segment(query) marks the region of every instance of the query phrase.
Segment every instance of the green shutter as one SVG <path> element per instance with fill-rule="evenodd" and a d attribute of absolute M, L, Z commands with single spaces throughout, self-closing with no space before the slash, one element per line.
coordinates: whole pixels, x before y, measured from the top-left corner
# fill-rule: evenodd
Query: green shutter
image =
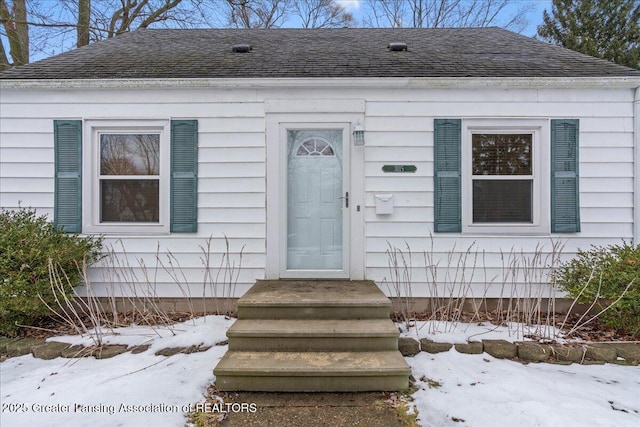
<path fill-rule="evenodd" d="M 197 231 L 197 202 L 198 134 L 197 120 L 171 120 L 171 167 L 170 214 L 170 231 L 178 233 L 188 233 Z"/>
<path fill-rule="evenodd" d="M 575 119 L 566 119 L 560 120 L 556 119 L 551 121 L 551 232 L 558 233 L 580 232 L 579 183 L 578 143 L 579 131 L 579 121 Z"/>
<path fill-rule="evenodd" d="M 461 232 L 461 119 L 435 119 L 434 126 L 434 213 L 435 219 L 434 232 Z"/>
<path fill-rule="evenodd" d="M 82 167 L 82 120 L 54 120 L 55 191 L 54 198 L 54 226 L 70 233 L 80 233 L 82 229 L 82 181 L 81 177 Z"/>

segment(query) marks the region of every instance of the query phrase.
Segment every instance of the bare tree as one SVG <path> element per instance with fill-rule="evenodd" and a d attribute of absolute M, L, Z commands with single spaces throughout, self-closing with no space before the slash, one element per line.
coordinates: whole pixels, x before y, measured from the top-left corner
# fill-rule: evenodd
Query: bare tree
<path fill-rule="evenodd" d="M 89 32 L 91 16 L 91 0 L 78 0 L 77 37 L 77 47 L 88 45 L 90 40 L 89 36 Z"/>
<path fill-rule="evenodd" d="M 279 27 L 285 21 L 290 9 L 290 0 L 225 0 L 228 7 L 228 22 L 230 26 L 238 28 L 272 28 Z"/>
<path fill-rule="evenodd" d="M 145 28 L 154 23 L 171 19 L 170 11 L 180 4 L 183 0 L 121 0 L 121 6 L 112 12 L 108 28 L 108 38 L 139 28 Z"/>
<path fill-rule="evenodd" d="M 292 14 L 301 19 L 303 28 L 341 28 L 354 26 L 355 22 L 352 14 L 347 12 L 345 8 L 334 0 L 298 0 L 293 2 L 293 9 Z"/>
<path fill-rule="evenodd" d="M 22 65 L 29 62 L 29 51 L 47 55 L 86 45 L 92 42 L 113 37 L 126 32 L 149 27 L 153 25 L 171 27 L 194 27 L 205 25 L 208 20 L 201 12 L 205 4 L 213 4 L 208 0 L 24 0 L 0 0 L 0 38 L 9 46 L 12 63 L 7 56 L 4 47 L 0 47 L 0 66 Z"/>
<path fill-rule="evenodd" d="M 364 24 L 369 27 L 379 28 L 382 27 L 400 28 L 408 25 L 403 25 L 408 5 L 406 0 L 367 0 L 366 5 L 368 12 L 364 19 Z"/>
<path fill-rule="evenodd" d="M 526 13 L 533 8 L 533 3 L 511 0 L 367 0 L 365 4 L 367 11 L 365 15 L 365 25 L 380 27 L 442 28 L 447 27 L 477 27 L 498 26 L 518 32 L 523 31 L 527 24 Z"/>
<path fill-rule="evenodd" d="M 4 0 L 0 0 L 0 20 L 9 45 L 9 51 L 13 64 L 17 66 L 29 63 L 29 34 L 27 22 L 27 15 L 26 0 L 14 0 L 9 4 Z M 3 46 L 0 58 L 0 68 L 4 69 L 10 67 L 9 59 Z"/>

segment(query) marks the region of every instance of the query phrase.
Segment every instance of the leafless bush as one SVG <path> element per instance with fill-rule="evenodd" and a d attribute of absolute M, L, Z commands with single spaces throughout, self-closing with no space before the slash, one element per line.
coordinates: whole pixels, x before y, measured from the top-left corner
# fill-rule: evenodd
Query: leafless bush
<path fill-rule="evenodd" d="M 164 272 L 179 289 L 189 308 L 190 317 L 209 312 L 231 315 L 231 299 L 235 293 L 242 265 L 244 245 L 236 257 L 231 251 L 229 239 L 224 236 L 225 250 L 222 254 L 217 268 L 211 267 L 213 238 L 211 235 L 201 247 L 202 252 L 201 259 L 204 269 L 204 277 L 201 310 L 197 310 L 193 301 L 185 270 L 181 265 L 177 256 L 169 250 L 162 251 L 158 242 L 151 266 L 142 259 L 129 254 L 122 240 L 118 240 L 106 248 L 102 264 L 103 281 L 107 284 L 107 297 L 97 297 L 85 263 L 79 266 L 83 283 L 81 296 L 78 288 L 70 287 L 70 280 L 62 269 L 49 261 L 49 281 L 55 295 L 63 295 L 56 298 L 54 305 L 47 305 L 48 309 L 60 320 L 81 335 L 89 336 L 96 346 L 101 346 L 106 333 L 111 333 L 113 328 L 123 325 L 118 310 L 122 308 L 131 310 L 130 317 L 151 328 L 160 337 L 159 326 L 174 333 L 173 321 L 161 303 L 157 290 L 159 273 Z M 74 288 L 73 295 L 68 295 L 62 291 L 66 288 Z M 206 305 L 211 301 L 215 305 L 213 310 Z M 207 297 L 207 287 L 211 293 Z"/>
<path fill-rule="evenodd" d="M 100 302 L 95 296 L 90 282 L 87 277 L 86 266 L 85 262 L 78 266 L 82 278 L 85 282 L 86 298 L 80 298 L 64 270 L 50 259 L 48 263 L 49 277 L 49 282 L 55 298 L 55 306 L 49 304 L 40 297 L 40 299 L 55 316 L 78 334 L 90 337 L 95 346 L 102 346 L 105 331 L 110 332 L 112 324 L 105 316 L 105 311 Z M 65 289 L 73 289 L 73 295 L 67 295 Z"/>
<path fill-rule="evenodd" d="M 215 306 L 215 312 L 227 316 L 232 315 L 231 304 L 231 299 L 234 297 L 242 265 L 243 255 L 245 246 L 243 245 L 238 254 L 237 260 L 232 256 L 229 240 L 225 234 L 224 238 L 225 246 L 225 252 L 223 253 L 219 264 L 214 276 L 212 271 L 211 262 L 212 262 L 211 249 L 213 239 L 212 235 L 207 239 L 204 246 L 200 246 L 202 253 L 200 259 L 204 268 L 203 289 L 203 311 L 207 313 L 206 300 L 206 289 L 208 287 Z M 222 298 L 222 303 L 218 300 Z"/>
<path fill-rule="evenodd" d="M 409 246 L 405 241 L 406 249 L 406 253 L 388 243 L 388 249 L 386 250 L 390 279 L 383 278 L 383 283 L 386 283 L 389 292 L 396 297 L 400 305 L 400 315 L 407 331 L 411 327 L 413 310 L 412 297 L 412 281 L 411 276 L 412 272 L 411 257 L 411 251 Z"/>
<path fill-rule="evenodd" d="M 157 274 L 166 267 L 161 260 L 159 243 L 156 249 L 155 260 L 155 265 L 148 267 L 142 258 L 136 258 L 129 255 L 122 240 L 117 240 L 118 250 L 116 250 L 115 244 L 109 247 L 104 261 L 103 276 L 109 287 L 109 298 L 114 301 L 120 300 L 123 307 L 130 307 L 134 318 L 140 319 L 145 325 L 152 326 L 161 325 L 166 327 L 173 332 L 172 326 L 173 322 L 159 303 L 159 297 L 157 293 Z M 181 283 L 177 280 L 180 276 L 179 272 L 172 267 L 169 274 L 174 280 L 181 290 Z M 117 314 L 115 310 L 112 314 L 114 316 L 116 325 L 119 323 Z M 136 263 L 140 270 L 140 274 L 137 273 L 132 260 Z M 167 254 L 171 265 L 171 253 Z M 115 290 L 116 283 L 120 291 Z M 116 309 L 118 304 L 112 304 Z"/>
<path fill-rule="evenodd" d="M 434 249 L 434 240 L 431 235 L 431 242 L 429 251 L 423 251 L 424 266 L 427 282 L 427 289 L 429 294 L 431 307 L 429 320 L 435 321 L 429 323 L 430 332 L 434 332 L 441 326 L 448 328 L 455 328 L 462 316 L 467 299 L 471 298 L 474 302 L 472 284 L 476 272 L 479 253 L 474 241 L 466 250 L 458 253 L 455 246 L 445 254 L 446 265 L 441 267 L 440 260 Z M 474 312 L 478 313 L 479 308 L 474 304 Z M 439 291 L 442 287 L 444 292 Z M 445 321 L 450 323 L 439 323 Z"/>
<path fill-rule="evenodd" d="M 489 318 L 496 326 L 505 326 L 511 335 L 539 339 L 558 339 L 559 330 L 563 329 L 578 299 L 573 301 L 561 325 L 557 325 L 556 307 L 558 288 L 555 280 L 565 242 L 551 239 L 549 248 L 538 244 L 532 252 L 512 248 L 509 252 L 500 251 L 501 271 L 493 277 L 489 276 L 485 251 L 480 251 L 475 242 L 460 252 L 455 246 L 445 253 L 434 250 L 434 240 L 431 236 L 430 248 L 422 252 L 426 279 L 426 290 L 429 297 L 428 322 L 429 333 L 450 332 L 458 327 L 459 322 L 475 322 Z M 389 272 L 389 279 L 384 279 L 391 295 L 397 298 L 400 304 L 400 316 L 407 330 L 411 325 L 414 287 L 412 280 L 412 250 L 405 241 L 405 249 L 400 249 L 388 243 L 387 255 Z M 574 332 L 610 308 L 615 302 L 591 317 L 582 316 L 567 334 Z M 498 296 L 495 310 L 489 312 L 487 297 L 492 288 L 497 287 Z M 474 295 L 474 282 L 482 283 L 481 290 L 479 295 Z"/>

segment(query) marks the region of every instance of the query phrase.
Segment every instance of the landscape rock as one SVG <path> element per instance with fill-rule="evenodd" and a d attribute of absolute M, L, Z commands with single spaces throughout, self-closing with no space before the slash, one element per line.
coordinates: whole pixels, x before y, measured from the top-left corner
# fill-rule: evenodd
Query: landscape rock
<path fill-rule="evenodd" d="M 617 356 L 622 358 L 628 361 L 640 361 L 640 343 L 629 342 L 627 343 L 613 343 L 609 345 L 615 348 L 617 352 Z"/>
<path fill-rule="evenodd" d="M 203 344 L 200 344 L 196 345 L 192 345 L 186 348 L 181 352 L 185 354 L 190 354 L 200 352 L 204 352 L 210 349 L 212 347 L 210 346 L 204 346 Z"/>
<path fill-rule="evenodd" d="M 468 343 L 455 344 L 455 348 L 459 353 L 468 354 L 482 354 L 484 351 L 484 347 L 482 342 L 470 342 Z"/>
<path fill-rule="evenodd" d="M 90 357 L 95 354 L 96 348 L 94 347 L 87 347 L 80 345 L 75 345 L 69 347 L 61 352 L 61 357 L 68 358 L 73 358 Z"/>
<path fill-rule="evenodd" d="M 586 346 L 586 357 L 593 360 L 600 361 L 611 362 L 617 360 L 617 349 L 609 344 L 601 343 L 591 343 Z"/>
<path fill-rule="evenodd" d="M 4 337 L 0 336 L 0 354 L 5 354 L 7 350 L 7 346 L 14 342 L 18 341 L 20 339 L 18 338 L 14 338 Z"/>
<path fill-rule="evenodd" d="M 36 358 L 45 360 L 49 360 L 54 359 L 61 356 L 63 352 L 68 349 L 71 345 L 67 343 L 51 341 L 45 343 L 41 345 L 33 346 L 31 354 Z"/>
<path fill-rule="evenodd" d="M 95 354 L 96 359 L 104 359 L 113 357 L 127 352 L 127 345 L 106 345 L 96 349 Z"/>
<path fill-rule="evenodd" d="M 15 357 L 24 355 L 28 354 L 32 352 L 33 347 L 44 344 L 44 340 L 31 338 L 25 338 L 21 339 L 15 340 L 6 344 L 5 353 L 10 357 Z"/>
<path fill-rule="evenodd" d="M 484 351 L 494 357 L 499 358 L 504 358 L 511 359 L 517 356 L 517 348 L 516 344 L 509 342 L 505 340 L 484 340 L 483 343 Z"/>
<path fill-rule="evenodd" d="M 420 343 L 416 340 L 412 338 L 408 337 L 398 337 L 398 349 L 403 356 L 414 356 L 420 352 Z"/>
<path fill-rule="evenodd" d="M 129 349 L 132 354 L 138 354 L 147 351 L 150 347 L 149 343 L 144 345 L 138 345 L 130 347 Z"/>
<path fill-rule="evenodd" d="M 592 360 L 586 359 L 580 364 L 585 365 L 604 365 L 606 362 L 602 360 Z"/>
<path fill-rule="evenodd" d="M 433 354 L 437 353 L 446 352 L 451 349 L 453 345 L 449 343 L 440 343 L 434 342 L 425 338 L 420 340 L 421 350 Z"/>
<path fill-rule="evenodd" d="M 530 361 L 539 362 L 547 360 L 550 356 L 552 352 L 549 345 L 542 344 L 535 342 L 521 342 L 517 344 L 517 353 L 519 358 L 523 360 Z"/>
<path fill-rule="evenodd" d="M 556 344 L 551 346 L 552 352 L 558 361 L 575 362 L 580 363 L 584 360 L 585 356 L 585 349 L 581 346 L 576 346 L 564 345 Z"/>
<path fill-rule="evenodd" d="M 183 352 L 188 347 L 173 347 L 171 348 L 166 348 L 159 350 L 154 354 L 157 356 L 165 356 L 169 357 Z"/>

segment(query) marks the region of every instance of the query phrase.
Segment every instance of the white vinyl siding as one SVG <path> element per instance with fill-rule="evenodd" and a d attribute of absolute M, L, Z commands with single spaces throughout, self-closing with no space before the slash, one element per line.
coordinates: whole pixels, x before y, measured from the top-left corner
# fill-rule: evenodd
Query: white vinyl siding
<path fill-rule="evenodd" d="M 390 244 L 404 250 L 407 243 L 412 249 L 413 296 L 430 296 L 422 251 L 430 251 L 433 236 L 433 252 L 442 261 L 452 251 L 456 259 L 471 245 L 484 255 L 485 272 L 476 272 L 471 280 L 475 296 L 495 297 L 500 295 L 500 281 L 495 279 L 485 294 L 484 284 L 502 273 L 502 256 L 514 250 L 531 256 L 538 246 L 550 249 L 551 235 L 446 235 L 434 233 L 433 190 L 433 122 L 435 118 L 490 119 L 531 119 L 572 118 L 580 120 L 580 173 L 581 233 L 553 236 L 564 241 L 566 258 L 593 244 L 613 244 L 633 238 L 634 146 L 633 89 L 606 88 L 538 89 L 508 88 L 431 89 L 418 87 L 385 89 L 380 87 L 344 89 L 309 88 L 283 89 L 247 89 L 162 90 L 141 88 L 134 90 L 101 89 L 31 90 L 3 89 L 0 93 L 0 208 L 30 206 L 52 217 L 54 196 L 53 119 L 197 119 L 199 142 L 198 163 L 198 230 L 196 234 L 138 235 L 111 236 L 104 242 L 123 257 L 127 255 L 131 273 L 144 277 L 140 262 L 149 268 L 157 265 L 156 253 L 166 265 L 170 254 L 180 263 L 185 279 L 179 283 L 160 267 L 154 283 L 156 295 L 168 297 L 201 296 L 203 292 L 202 248 L 210 235 L 214 237 L 211 266 L 217 267 L 225 250 L 224 235 L 228 237 L 231 254 L 236 260 L 243 246 L 242 270 L 234 293 L 239 296 L 259 278 L 264 278 L 267 267 L 266 110 L 292 104 L 291 113 L 318 113 L 327 123 L 344 120 L 340 107 L 351 112 L 364 101 L 365 147 L 356 147 L 364 158 L 362 201 L 352 200 L 352 207 L 359 203 L 364 224 L 364 274 L 389 292 L 383 280 L 390 278 L 386 251 Z M 107 268 L 98 266 L 90 270 L 95 289 L 104 296 L 112 291 Z M 380 193 L 394 194 L 393 215 L 375 215 L 374 195 Z M 382 167 L 389 164 L 416 165 L 416 173 L 383 173 Z M 127 293 L 126 286 L 114 283 L 115 292 Z"/>
<path fill-rule="evenodd" d="M 497 297 L 501 294 L 502 261 L 512 250 L 531 258 L 538 247 L 543 253 L 551 251 L 551 239 L 564 241 L 564 259 L 575 254 L 578 249 L 588 249 L 591 244 L 603 245 L 620 243 L 621 239 L 631 240 L 633 236 L 633 90 L 623 89 L 616 90 L 594 89 L 539 90 L 516 89 L 510 90 L 488 89 L 484 90 L 441 90 L 401 92 L 397 91 L 382 100 L 380 96 L 368 98 L 366 113 L 366 214 L 366 276 L 381 281 L 390 279 L 387 251 L 390 245 L 405 251 L 408 244 L 412 251 L 412 268 L 413 296 L 431 297 L 423 252 L 431 252 L 432 237 L 435 260 L 440 262 L 440 297 L 444 292 L 444 277 L 448 254 L 453 253 L 452 268 L 447 272 L 454 277 L 458 259 L 470 248 L 478 255 L 475 274 L 465 271 L 475 296 Z M 579 150 L 580 174 L 581 232 L 576 234 L 481 234 L 433 233 L 433 118 L 455 118 L 465 120 L 490 118 L 496 120 L 575 118 L 580 120 Z M 374 197 L 375 193 L 394 193 L 394 211 L 392 215 L 375 215 Z M 395 174 L 382 172 L 383 164 L 409 164 L 418 166 L 416 173 Z M 485 290 L 485 284 L 492 281 L 491 285 Z M 383 290 L 392 293 L 385 284 Z"/>
<path fill-rule="evenodd" d="M 242 266 L 235 291 L 239 296 L 258 279 L 264 277 L 265 261 L 265 186 L 264 107 L 262 102 L 255 102 L 254 91 L 209 91 L 205 96 L 199 91 L 167 92 L 146 90 L 143 97 L 139 91 L 46 91 L 38 92 L 2 90 L 0 97 L 3 105 L 0 132 L 0 208 L 11 208 L 31 206 L 53 219 L 54 171 L 53 140 L 53 119 L 95 120 L 142 120 L 197 119 L 199 132 L 198 233 L 192 234 L 167 233 L 155 235 L 130 233 L 111 235 L 105 240 L 105 246 L 114 250 L 121 262 L 128 266 L 123 277 L 136 277 L 141 280 L 153 270 L 153 292 L 160 297 L 200 297 L 203 293 L 203 250 L 209 237 L 213 237 L 210 266 L 216 270 L 226 249 L 223 237 L 228 238 L 231 257 L 238 262 L 240 253 L 243 249 Z M 105 296 L 113 292 L 125 294 L 133 292 L 123 278 L 119 282 L 106 266 L 90 268 L 90 277 L 97 294 Z M 170 266 L 170 256 L 180 267 L 170 274 L 162 265 Z M 205 294 L 212 294 L 208 286 Z"/>

